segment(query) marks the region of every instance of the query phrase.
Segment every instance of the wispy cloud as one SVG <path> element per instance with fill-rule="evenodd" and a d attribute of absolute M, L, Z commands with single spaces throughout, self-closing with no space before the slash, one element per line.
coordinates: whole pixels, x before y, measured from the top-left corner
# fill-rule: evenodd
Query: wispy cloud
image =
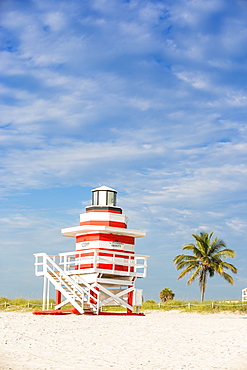
<path fill-rule="evenodd" d="M 236 291 L 237 296 L 241 279 L 245 279 L 243 249 L 246 243 L 244 236 L 247 174 L 246 169 L 246 75 L 247 7 L 244 1 L 211 0 L 203 2 L 195 0 L 173 2 L 140 0 L 132 1 L 99 0 L 60 2 L 56 4 L 46 0 L 1 2 L 0 109 L 1 193 L 4 210 L 1 215 L 5 243 L 14 243 L 14 238 L 10 237 L 11 223 L 16 223 L 18 232 L 24 228 L 26 232 L 19 240 L 17 249 L 27 247 L 23 258 L 32 252 L 34 236 L 31 230 L 37 228 L 37 235 L 45 234 L 49 240 L 57 225 L 53 220 L 53 198 L 44 212 L 35 206 L 35 201 L 29 206 L 38 213 L 32 216 L 27 210 L 28 195 L 38 190 L 40 199 L 45 199 L 48 189 L 61 189 L 67 198 L 70 187 L 81 186 L 84 195 L 66 208 L 67 213 L 76 209 L 90 197 L 90 189 L 99 183 L 119 189 L 119 201 L 130 218 L 131 224 L 140 229 L 146 228 L 149 233 L 142 246 L 147 254 L 153 254 L 155 266 L 157 254 L 169 256 L 191 237 L 192 232 L 213 230 L 232 244 L 238 238 L 237 253 L 241 274 Z M 168 286 L 172 279 L 167 272 L 164 278 Z M 36 223 L 25 229 L 31 221 Z M 163 262 L 170 266 L 172 260 Z M 150 275 L 155 274 L 151 266 Z M 164 277 L 159 269 L 158 275 Z"/>

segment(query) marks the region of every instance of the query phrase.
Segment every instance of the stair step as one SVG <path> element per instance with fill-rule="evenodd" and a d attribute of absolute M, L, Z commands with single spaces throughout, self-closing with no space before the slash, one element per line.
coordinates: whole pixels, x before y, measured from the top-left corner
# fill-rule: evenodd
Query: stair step
<path fill-rule="evenodd" d="M 80 292 L 76 291 L 68 291 L 68 294 L 73 295 L 75 295 L 81 298 L 85 295 L 84 294 Z"/>
<path fill-rule="evenodd" d="M 94 314 L 96 313 L 96 309 L 94 308 L 92 304 L 88 303 L 90 289 L 80 281 L 77 282 L 75 278 L 74 280 L 72 277 L 74 284 L 69 280 L 64 274 L 59 272 L 60 271 L 48 271 L 49 274 L 53 280 L 54 281 L 63 289 L 65 296 L 69 301 L 70 299 L 71 303 L 82 308 L 83 305 L 83 310 L 85 314 Z M 76 285 L 80 287 L 82 291 L 81 292 L 79 288 L 74 288 L 74 285 L 75 284 Z"/>

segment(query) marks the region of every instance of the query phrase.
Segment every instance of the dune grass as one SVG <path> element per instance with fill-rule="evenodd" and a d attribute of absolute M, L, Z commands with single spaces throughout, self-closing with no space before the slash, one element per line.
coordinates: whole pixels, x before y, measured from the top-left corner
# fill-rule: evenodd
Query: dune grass
<path fill-rule="evenodd" d="M 172 300 L 165 302 L 160 303 L 150 300 L 143 303 L 141 309 L 142 312 L 154 310 L 164 311 L 173 310 L 178 310 L 182 312 L 214 313 L 220 312 L 224 312 L 247 313 L 247 302 L 229 301 L 208 301 L 204 302 L 192 301 Z M 35 299 L 27 299 L 21 298 L 11 299 L 3 297 L 0 297 L 0 311 L 35 311 L 42 310 L 42 300 Z M 126 309 L 122 307 L 112 306 L 107 307 L 103 307 L 103 311 L 125 311 Z M 55 305 L 55 301 L 52 299 L 50 299 L 50 309 L 54 309 Z M 73 305 L 67 305 L 63 308 L 71 308 Z"/>
<path fill-rule="evenodd" d="M 247 313 L 247 302 L 225 301 L 206 301 L 204 302 L 192 301 L 170 300 L 170 301 L 159 303 L 151 303 L 147 301 L 143 303 L 142 308 L 144 310 L 178 310 L 186 312 L 203 312 L 207 313 L 228 312 L 236 312 Z"/>
<path fill-rule="evenodd" d="M 29 299 L 19 298 L 11 299 L 4 297 L 0 297 L 0 311 L 28 311 L 41 310 L 42 308 L 42 300 L 34 299 Z M 52 299 L 50 300 L 51 308 L 55 306 L 55 301 Z"/>

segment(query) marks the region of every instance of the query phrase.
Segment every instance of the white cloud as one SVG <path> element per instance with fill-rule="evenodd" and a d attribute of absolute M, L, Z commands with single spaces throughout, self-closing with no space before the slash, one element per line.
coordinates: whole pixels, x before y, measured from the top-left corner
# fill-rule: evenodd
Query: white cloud
<path fill-rule="evenodd" d="M 247 103 L 247 95 L 244 93 L 240 91 L 236 92 L 229 93 L 226 100 L 227 104 L 234 106 L 241 106 L 245 107 Z"/>
<path fill-rule="evenodd" d="M 202 73 L 190 72 L 174 72 L 175 75 L 182 80 L 189 83 L 191 85 L 196 88 L 201 89 L 210 89 L 210 85 L 208 81 L 206 80 L 206 76 L 201 74 Z"/>
<path fill-rule="evenodd" d="M 50 27 L 52 31 L 58 32 L 59 31 L 63 30 L 66 25 L 66 20 L 64 14 L 60 12 L 50 12 L 52 13 L 47 13 L 44 18 L 44 23 Z"/>
<path fill-rule="evenodd" d="M 205 19 L 211 15 L 217 14 L 219 12 L 224 10 L 226 3 L 222 0 L 210 0 L 203 2 L 199 0 L 190 0 L 186 2 L 179 2 L 178 6 L 171 7 L 171 14 L 175 21 L 183 26 L 187 25 L 188 26 L 192 26 L 196 27 L 200 26 L 200 22 L 205 22 Z"/>
<path fill-rule="evenodd" d="M 235 231 L 239 234 L 246 233 L 247 224 L 246 220 L 242 220 L 238 218 L 234 218 L 226 221 L 226 224 Z"/>
<path fill-rule="evenodd" d="M 5 242 L 9 242 L 11 219 L 19 230 L 26 229 L 18 245 L 23 246 L 27 243 L 28 254 L 32 249 L 32 243 L 47 228 L 55 232 L 56 222 L 52 225 L 52 216 L 47 217 L 37 208 L 37 217 L 21 210 L 26 209 L 24 190 L 28 193 L 40 188 L 41 199 L 47 189 L 55 187 L 64 191 L 74 186 L 91 187 L 100 182 L 118 189 L 120 203 L 128 212 L 131 224 L 150 231 L 143 248 L 155 258 L 157 249 L 162 255 L 170 255 L 191 237 L 192 232 L 213 230 L 233 242 L 237 236 L 240 269 L 246 222 L 244 211 L 246 175 L 246 98 L 245 77 L 246 10 L 223 0 L 163 2 L 146 1 L 116 2 L 111 0 L 73 1 L 58 3 L 36 0 L 30 6 L 24 1 L 20 7 L 15 0 L 11 6 L 5 5 L 1 22 L 3 30 L 0 72 L 1 116 L 1 177 L 3 200 L 9 208 L 1 217 L 6 233 Z M 63 212 L 73 214 L 79 206 L 76 202 Z M 10 211 L 16 200 L 15 215 Z M 37 229 L 37 237 L 33 236 L 33 229 Z M 170 276 L 164 275 L 169 282 Z"/>

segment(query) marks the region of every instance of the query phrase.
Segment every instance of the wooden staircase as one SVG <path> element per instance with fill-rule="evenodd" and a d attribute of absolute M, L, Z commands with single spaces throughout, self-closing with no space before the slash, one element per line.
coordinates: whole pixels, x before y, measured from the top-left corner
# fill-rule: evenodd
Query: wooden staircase
<path fill-rule="evenodd" d="M 58 264 L 49 256 L 43 253 L 42 270 L 40 271 L 36 271 L 36 275 L 43 276 L 51 283 L 53 284 L 56 290 L 60 291 L 63 296 L 65 300 L 59 304 L 55 306 L 55 310 L 57 310 L 69 303 L 81 314 L 98 314 L 98 301 L 97 297 L 99 292 L 91 286 L 85 281 L 80 277 L 80 285 L 70 276 L 58 266 Z"/>

